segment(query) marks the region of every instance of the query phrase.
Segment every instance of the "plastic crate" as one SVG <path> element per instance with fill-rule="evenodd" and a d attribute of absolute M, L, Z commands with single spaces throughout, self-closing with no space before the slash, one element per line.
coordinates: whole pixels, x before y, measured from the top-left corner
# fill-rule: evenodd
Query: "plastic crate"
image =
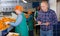
<path fill-rule="evenodd" d="M 5 36 L 7 33 L 7 28 L 6 30 L 0 31 L 0 36 Z"/>
<path fill-rule="evenodd" d="M 2 32 L 0 30 L 0 36 L 2 36 Z"/>
<path fill-rule="evenodd" d="M 54 30 L 54 36 L 60 36 L 60 22 L 57 23 L 59 24 L 54 25 L 53 30 L 54 28 L 53 32 Z"/>

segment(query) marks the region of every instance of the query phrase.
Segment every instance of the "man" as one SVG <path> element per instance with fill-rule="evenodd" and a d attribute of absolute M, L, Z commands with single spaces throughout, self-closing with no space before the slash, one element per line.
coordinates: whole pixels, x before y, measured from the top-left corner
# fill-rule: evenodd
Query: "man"
<path fill-rule="evenodd" d="M 41 5 L 41 9 L 38 13 L 37 21 L 40 26 L 40 36 L 53 36 L 53 25 L 56 24 L 57 24 L 57 17 L 55 11 L 52 10 L 48 8 L 48 3 L 45 1 L 41 2 L 41 3 L 40 7 Z"/>

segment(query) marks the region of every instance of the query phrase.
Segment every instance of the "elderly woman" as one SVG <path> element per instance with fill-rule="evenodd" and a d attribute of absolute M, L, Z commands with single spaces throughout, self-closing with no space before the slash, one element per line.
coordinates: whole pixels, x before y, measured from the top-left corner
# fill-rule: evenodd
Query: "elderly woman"
<path fill-rule="evenodd" d="M 9 24 L 12 26 L 15 26 L 15 32 L 20 34 L 18 35 L 21 36 L 30 36 L 28 34 L 28 30 L 27 26 L 26 19 L 23 12 L 23 7 L 21 6 L 16 6 L 14 10 L 15 10 L 16 14 L 18 15 L 16 21 L 17 22 L 6 23 Z"/>

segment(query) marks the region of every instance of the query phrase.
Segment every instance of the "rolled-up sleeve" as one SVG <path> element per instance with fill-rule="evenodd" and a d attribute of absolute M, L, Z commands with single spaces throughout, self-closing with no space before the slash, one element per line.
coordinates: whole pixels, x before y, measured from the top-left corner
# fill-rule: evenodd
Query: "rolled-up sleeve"
<path fill-rule="evenodd" d="M 38 13 L 37 21 L 41 21 L 40 18 L 40 14 Z"/>
<path fill-rule="evenodd" d="M 18 15 L 17 20 L 16 18 L 16 22 L 11 22 L 10 25 L 15 26 L 17 26 L 21 23 L 22 19 L 22 15 Z"/>
<path fill-rule="evenodd" d="M 37 21 L 40 21 L 40 19 L 41 18 L 37 17 Z"/>

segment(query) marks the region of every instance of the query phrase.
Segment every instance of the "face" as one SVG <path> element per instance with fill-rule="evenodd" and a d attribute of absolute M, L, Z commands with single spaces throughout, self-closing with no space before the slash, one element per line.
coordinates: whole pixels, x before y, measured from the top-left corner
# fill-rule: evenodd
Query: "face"
<path fill-rule="evenodd" d="M 47 11 L 48 7 L 48 4 L 46 3 L 41 3 L 41 8 L 43 11 Z"/>
<path fill-rule="evenodd" d="M 29 10 L 28 14 L 32 14 L 31 10 L 30 12 Z"/>
<path fill-rule="evenodd" d="M 18 10 L 15 10 L 16 14 L 20 14 L 23 13 Z"/>

